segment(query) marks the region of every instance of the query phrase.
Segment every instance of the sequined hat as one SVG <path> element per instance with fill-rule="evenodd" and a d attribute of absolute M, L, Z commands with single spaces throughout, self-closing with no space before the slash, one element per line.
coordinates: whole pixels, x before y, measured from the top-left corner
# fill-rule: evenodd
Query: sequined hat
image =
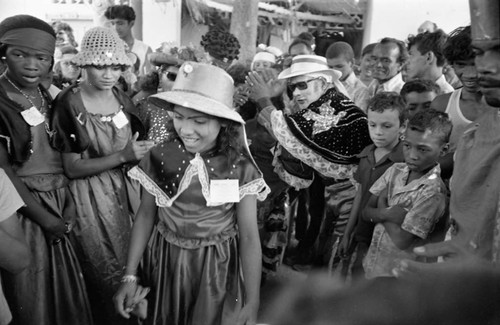
<path fill-rule="evenodd" d="M 340 71 L 334 70 L 329 68 L 325 57 L 314 55 L 297 55 L 292 59 L 292 63 L 290 67 L 284 70 L 279 74 L 278 79 L 287 79 L 292 77 L 314 73 L 322 73 L 328 75 L 333 79 L 329 82 L 338 81 L 342 74 Z"/>
<path fill-rule="evenodd" d="M 148 100 L 157 106 L 172 110 L 175 105 L 180 105 L 210 115 L 231 120 L 244 124 L 242 117 L 237 113 L 233 107 L 233 98 L 234 86 L 233 79 L 222 69 L 215 66 L 202 63 L 190 62 L 185 62 L 179 69 L 174 85 L 170 91 L 160 93 L 150 96 Z"/>
<path fill-rule="evenodd" d="M 72 60 L 73 63 L 78 66 L 102 66 L 119 65 L 130 66 L 132 63 L 126 53 L 125 48 L 125 44 L 113 30 L 105 27 L 94 27 L 86 32 L 82 40 L 81 51 Z"/>

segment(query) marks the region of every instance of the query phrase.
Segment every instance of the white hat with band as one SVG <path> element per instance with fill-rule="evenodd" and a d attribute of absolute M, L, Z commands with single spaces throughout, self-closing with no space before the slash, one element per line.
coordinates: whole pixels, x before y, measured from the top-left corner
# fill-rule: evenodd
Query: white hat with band
<path fill-rule="evenodd" d="M 326 58 L 321 56 L 315 55 L 297 55 L 292 59 L 292 63 L 290 67 L 284 70 L 279 74 L 278 79 L 286 79 L 291 78 L 296 76 L 305 75 L 313 73 L 321 73 L 331 77 L 332 80 L 327 80 L 330 82 L 338 81 L 342 74 L 340 71 L 329 69 Z"/>
<path fill-rule="evenodd" d="M 158 93 L 149 97 L 148 100 L 157 106 L 164 107 L 169 110 L 173 110 L 174 105 L 180 105 L 210 115 L 231 120 L 244 124 L 243 118 L 233 107 L 233 101 L 234 85 L 233 80 L 229 74 L 222 69 L 215 66 L 202 63 L 190 62 L 185 62 L 179 69 L 174 85 L 170 91 Z"/>

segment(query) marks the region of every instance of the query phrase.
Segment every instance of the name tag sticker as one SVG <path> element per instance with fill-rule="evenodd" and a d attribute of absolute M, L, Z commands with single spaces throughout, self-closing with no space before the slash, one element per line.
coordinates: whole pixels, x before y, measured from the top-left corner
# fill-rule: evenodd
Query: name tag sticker
<path fill-rule="evenodd" d="M 128 124 L 129 122 L 126 116 L 123 112 L 124 111 L 121 111 L 115 115 L 112 119 L 112 120 L 117 128 L 120 129 L 124 126 Z"/>
<path fill-rule="evenodd" d="M 230 179 L 226 180 L 210 180 L 210 201 L 216 203 L 221 203 L 238 202 L 240 201 L 239 196 L 239 181 L 236 179 Z"/>
<path fill-rule="evenodd" d="M 25 121 L 31 126 L 36 126 L 44 122 L 46 120 L 45 119 L 44 115 L 40 113 L 40 112 L 36 107 L 32 106 L 32 107 L 28 109 L 21 112 L 21 114 Z"/>

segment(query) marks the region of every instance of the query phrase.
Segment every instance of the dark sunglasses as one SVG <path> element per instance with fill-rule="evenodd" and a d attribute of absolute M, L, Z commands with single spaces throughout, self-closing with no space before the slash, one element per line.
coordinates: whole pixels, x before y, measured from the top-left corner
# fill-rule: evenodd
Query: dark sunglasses
<path fill-rule="evenodd" d="M 308 87 L 308 83 L 314 80 L 322 79 L 321 77 L 317 77 L 317 78 L 310 79 L 308 80 L 290 84 L 287 85 L 289 91 L 293 93 L 297 87 L 300 90 L 306 90 Z"/>
<path fill-rule="evenodd" d="M 168 80 L 174 82 L 176 80 L 177 74 L 172 72 L 165 72 L 165 74 Z"/>

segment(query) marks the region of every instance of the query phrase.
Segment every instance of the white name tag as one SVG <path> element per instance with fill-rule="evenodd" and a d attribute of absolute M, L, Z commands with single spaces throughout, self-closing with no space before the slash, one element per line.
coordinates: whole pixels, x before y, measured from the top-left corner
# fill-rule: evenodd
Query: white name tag
<path fill-rule="evenodd" d="M 32 107 L 28 109 L 21 112 L 21 114 L 26 122 L 31 126 L 36 126 L 44 122 L 46 120 L 45 119 L 44 115 L 40 113 L 40 112 L 36 107 L 32 106 Z"/>
<path fill-rule="evenodd" d="M 128 124 L 129 122 L 124 112 L 122 111 L 121 111 L 113 117 L 112 120 L 117 128 L 120 129 L 124 126 Z"/>
<path fill-rule="evenodd" d="M 230 179 L 226 180 L 210 180 L 210 201 L 216 203 L 240 202 L 239 195 L 239 181 L 236 179 Z"/>

